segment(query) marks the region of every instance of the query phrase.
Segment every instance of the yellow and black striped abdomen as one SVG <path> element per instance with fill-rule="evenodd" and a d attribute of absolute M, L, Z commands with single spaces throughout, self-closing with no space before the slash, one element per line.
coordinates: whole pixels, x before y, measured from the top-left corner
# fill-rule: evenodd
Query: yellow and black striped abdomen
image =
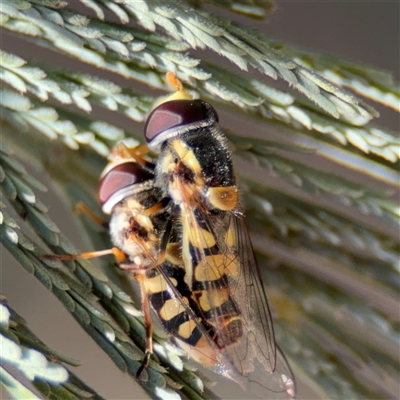
<path fill-rule="evenodd" d="M 207 346 L 207 341 L 203 332 L 214 337 L 213 327 L 203 321 L 197 304 L 193 299 L 192 294 L 184 280 L 185 273 L 184 269 L 175 265 L 165 262 L 156 269 L 150 270 L 146 272 L 145 288 L 150 302 L 166 331 L 180 341 L 190 347 L 203 346 Z"/>
<path fill-rule="evenodd" d="M 207 212 L 202 208 L 193 207 L 189 209 L 182 205 L 181 211 L 182 231 L 182 252 L 187 275 L 184 279 L 192 293 L 192 296 L 196 303 L 199 315 L 203 324 L 211 326 L 213 330 L 212 339 L 220 350 L 240 340 L 243 334 L 243 326 L 239 308 L 231 295 L 231 287 L 234 283 L 239 264 L 238 256 L 234 254 L 234 247 L 227 243 L 227 237 L 234 235 L 233 228 L 230 223 L 232 214 L 222 210 L 213 212 L 218 214 L 218 218 L 213 219 L 211 210 Z"/>
<path fill-rule="evenodd" d="M 193 266 L 194 277 L 193 282 L 193 295 L 199 308 L 199 312 L 204 322 L 212 326 L 215 332 L 212 337 L 218 348 L 223 348 L 237 342 L 243 335 L 242 323 L 239 309 L 230 294 L 230 287 L 231 281 L 228 277 L 226 268 L 234 262 L 235 257 L 231 254 L 222 254 L 218 252 L 218 248 L 215 244 L 212 249 L 203 249 L 205 255 L 204 259 L 199 260 L 195 255 L 192 257 L 192 261 L 197 262 Z M 192 248 L 190 253 L 197 254 L 197 249 Z"/>

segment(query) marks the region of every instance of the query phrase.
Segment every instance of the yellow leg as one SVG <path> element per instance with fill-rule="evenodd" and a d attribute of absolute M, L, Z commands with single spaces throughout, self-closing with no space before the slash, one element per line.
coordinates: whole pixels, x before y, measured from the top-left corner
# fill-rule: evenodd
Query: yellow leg
<path fill-rule="evenodd" d="M 145 285 L 144 283 L 147 278 L 144 273 L 144 271 L 162 264 L 166 259 L 166 247 L 170 233 L 171 227 L 168 223 L 161 245 L 161 247 L 157 261 L 152 265 L 148 268 L 139 269 L 134 273 L 135 279 L 139 282 L 141 291 L 142 310 L 144 315 L 146 334 L 146 348 L 145 355 L 143 359 L 142 363 L 137 372 L 135 377 L 140 378 L 140 376 L 148 365 L 153 349 L 152 332 L 153 334 L 152 321 L 150 311 L 150 305 Z"/>
<path fill-rule="evenodd" d="M 149 151 L 149 149 L 147 145 L 141 145 L 136 147 L 128 150 L 132 151 L 131 152 L 132 155 L 132 153 L 138 156 L 141 156 L 148 153 Z"/>
<path fill-rule="evenodd" d="M 142 211 L 146 216 L 150 216 L 154 214 L 154 213 L 162 210 L 165 206 L 162 201 L 161 201 Z"/>
<path fill-rule="evenodd" d="M 147 145 L 143 145 L 131 148 L 127 147 L 124 143 L 119 143 L 112 151 L 113 157 L 125 159 L 133 158 L 137 163 L 145 167 L 149 166 L 149 162 L 143 158 L 143 155 L 149 152 Z"/>
<path fill-rule="evenodd" d="M 95 258 L 107 255 L 113 255 L 118 263 L 122 262 L 126 259 L 126 255 L 119 248 L 113 247 L 114 248 L 98 251 L 90 252 L 86 252 L 78 254 L 72 255 L 66 254 L 62 255 L 56 254 L 45 254 L 40 257 L 43 259 L 48 259 L 67 260 L 88 259 Z"/>
<path fill-rule="evenodd" d="M 98 224 L 104 227 L 108 227 L 108 222 L 102 218 L 97 215 L 87 207 L 85 203 L 84 203 L 80 201 L 76 204 L 75 209 L 78 214 L 78 215 L 83 214 L 85 214 Z"/>
<path fill-rule="evenodd" d="M 183 86 L 181 82 L 174 73 L 170 72 L 167 72 L 166 75 L 166 80 L 172 88 L 176 90 L 177 91 L 184 91 Z"/>

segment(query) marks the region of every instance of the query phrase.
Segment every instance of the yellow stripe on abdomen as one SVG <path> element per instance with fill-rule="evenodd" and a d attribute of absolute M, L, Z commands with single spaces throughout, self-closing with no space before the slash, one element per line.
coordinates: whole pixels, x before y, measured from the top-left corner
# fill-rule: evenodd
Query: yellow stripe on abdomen
<path fill-rule="evenodd" d="M 213 309 L 216 309 L 226 303 L 230 301 L 229 297 L 229 293 L 227 289 L 216 289 L 209 291 L 202 291 L 200 296 L 198 297 L 198 301 L 202 311 L 206 313 Z"/>

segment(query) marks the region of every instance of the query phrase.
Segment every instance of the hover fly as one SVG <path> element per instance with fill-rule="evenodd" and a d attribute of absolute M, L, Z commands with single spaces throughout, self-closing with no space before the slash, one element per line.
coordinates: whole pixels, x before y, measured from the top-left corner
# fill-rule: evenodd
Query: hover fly
<path fill-rule="evenodd" d="M 150 114 L 145 125 L 145 138 L 150 149 L 160 153 L 156 163 L 154 185 L 161 190 L 161 197 L 171 198 L 171 218 L 178 227 L 178 242 L 184 271 L 179 280 L 160 272 L 167 284 L 160 289 L 158 295 L 168 300 L 164 301 L 161 309 L 155 308 L 166 329 L 172 334 L 183 349 L 194 359 L 203 365 L 237 382 L 261 398 L 265 398 L 269 392 L 282 393 L 294 398 L 295 386 L 293 375 L 285 358 L 275 344 L 272 321 L 259 271 L 239 203 L 238 190 L 227 140 L 218 124 L 218 116 L 214 108 L 205 100 L 195 100 L 184 90 L 179 80 L 172 74 L 167 74 L 167 79 L 177 92 L 162 102 Z"/>
<path fill-rule="evenodd" d="M 152 349 L 152 325 L 150 307 L 155 311 L 165 329 L 187 354 L 202 365 L 236 382 L 260 398 L 274 397 L 293 398 L 295 394 L 295 384 L 292 372 L 285 358 L 275 344 L 272 322 L 264 290 L 239 201 L 239 195 L 227 140 L 219 127 L 217 113 L 208 102 L 193 99 L 173 74 L 167 74 L 167 79 L 177 92 L 161 101 L 151 112 L 145 125 L 145 137 L 149 148 L 160 154 L 154 164 L 144 159 L 137 148 L 132 149 L 121 144 L 114 149 L 111 160 L 102 175 L 99 187 L 99 198 L 104 212 L 111 215 L 110 234 L 114 247 L 108 250 L 65 256 L 50 256 L 59 259 L 90 258 L 113 253 L 122 269 L 129 270 L 140 284 L 147 336 L 146 354 L 137 376 L 146 368 Z"/>
<path fill-rule="evenodd" d="M 42 258 L 65 260 L 89 259 L 107 255 L 113 255 L 121 269 L 132 271 L 133 275 L 140 284 L 142 296 L 142 307 L 145 320 L 147 341 L 145 357 L 137 373 L 138 378 L 148 363 L 149 358 L 152 353 L 152 323 L 150 313 L 149 301 L 153 279 L 157 273 L 151 269 L 164 264 L 166 248 L 171 249 L 172 243 L 161 247 L 163 237 L 173 239 L 168 209 L 169 198 L 161 198 L 161 190 L 154 186 L 153 182 L 154 174 L 154 165 L 142 157 L 143 150 L 137 147 L 129 148 L 123 143 L 119 143 L 112 151 L 109 157 L 110 161 L 102 172 L 98 189 L 98 198 L 101 204 L 103 213 L 111 215 L 108 225 L 112 243 L 115 247 L 101 251 L 87 252 L 74 255 L 43 255 Z M 99 223 L 103 222 L 83 205 L 83 210 Z"/>

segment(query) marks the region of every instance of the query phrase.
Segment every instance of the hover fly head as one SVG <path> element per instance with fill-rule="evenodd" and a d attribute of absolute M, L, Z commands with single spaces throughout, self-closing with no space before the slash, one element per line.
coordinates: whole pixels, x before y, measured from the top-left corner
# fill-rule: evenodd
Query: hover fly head
<path fill-rule="evenodd" d="M 177 90 L 172 95 L 162 98 L 157 104 L 148 117 L 145 126 L 145 138 L 150 149 L 159 151 L 164 142 L 182 134 L 203 127 L 209 126 L 218 122 L 218 116 L 214 108 L 208 103 L 203 100 L 193 99 L 188 92 L 185 91 L 180 81 L 171 73 L 167 73 L 167 81 Z"/>
<path fill-rule="evenodd" d="M 98 197 L 103 209 L 104 214 L 110 214 L 115 205 L 131 194 L 135 192 L 138 185 L 145 182 L 153 179 L 153 173 L 138 162 L 138 156 L 134 156 L 134 150 L 127 147 L 124 143 L 120 143 L 113 150 L 110 157 L 110 161 L 102 172 L 98 188 Z M 152 164 L 146 163 L 150 166 Z"/>

